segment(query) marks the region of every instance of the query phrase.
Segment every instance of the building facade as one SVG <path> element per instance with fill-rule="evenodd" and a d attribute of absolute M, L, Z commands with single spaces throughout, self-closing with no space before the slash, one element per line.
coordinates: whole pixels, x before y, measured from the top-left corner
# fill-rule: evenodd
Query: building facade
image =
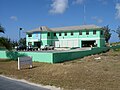
<path fill-rule="evenodd" d="M 26 32 L 26 42 L 27 46 L 30 45 L 32 45 L 36 47 L 40 47 L 42 46 L 44 47 L 46 45 L 50 45 L 48 46 L 52 45 L 52 46 L 60 48 L 61 47 L 71 47 L 69 48 L 76 47 L 80 47 L 78 48 L 87 47 L 104 47 L 105 45 L 104 31 L 103 31 L 101 27 L 94 25 L 84 25 L 80 26 L 71 26 L 67 27 L 53 28 L 49 28 L 45 26 L 43 26 L 39 28 Z"/>

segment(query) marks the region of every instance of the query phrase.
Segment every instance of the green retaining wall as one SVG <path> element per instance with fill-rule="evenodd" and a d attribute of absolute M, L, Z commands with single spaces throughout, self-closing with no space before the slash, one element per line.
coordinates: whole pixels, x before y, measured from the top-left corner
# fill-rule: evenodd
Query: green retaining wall
<path fill-rule="evenodd" d="M 43 62 L 50 63 L 55 63 L 62 62 L 70 60 L 72 60 L 84 57 L 85 56 L 91 55 L 99 53 L 104 52 L 110 49 L 115 49 L 120 48 L 120 44 L 119 46 L 108 47 L 96 48 L 92 48 L 91 50 L 81 51 L 75 51 L 75 50 L 60 52 L 23 52 L 9 51 L 5 51 L 1 50 L 0 53 L 0 58 L 9 59 L 17 60 L 18 57 L 26 56 L 30 56 L 33 57 L 33 61 Z"/>
<path fill-rule="evenodd" d="M 110 49 L 106 47 L 102 47 L 104 48 L 93 48 L 90 50 L 85 51 L 81 51 L 67 52 L 57 53 L 53 53 L 53 63 L 62 62 L 70 60 L 72 60 L 84 57 L 85 56 L 91 55 L 99 53 L 104 52 Z"/>
<path fill-rule="evenodd" d="M 49 63 L 53 63 L 53 59 L 52 55 L 54 55 L 52 53 L 48 53 L 36 52 L 24 52 L 10 51 L 0 51 L 0 58 L 5 59 L 10 59 L 17 60 L 18 57 L 27 56 L 31 56 L 33 59 L 33 61 L 44 62 Z"/>

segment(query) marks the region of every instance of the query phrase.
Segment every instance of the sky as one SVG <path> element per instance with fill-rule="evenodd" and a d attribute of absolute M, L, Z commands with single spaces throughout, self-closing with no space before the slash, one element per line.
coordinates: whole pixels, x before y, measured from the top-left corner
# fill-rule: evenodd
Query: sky
<path fill-rule="evenodd" d="M 77 26 L 86 24 L 87 25 L 94 24 L 102 27 L 108 25 L 111 30 L 116 30 L 117 28 L 120 24 L 120 1 L 118 0 L 0 0 L 0 23 L 5 29 L 5 34 L 0 33 L 0 36 L 4 36 L 5 37 L 10 38 L 13 40 L 18 40 L 19 38 L 19 28 L 21 28 L 22 26 L 23 30 L 21 32 L 21 37 L 24 38 L 25 36 L 25 32 L 39 27 L 42 26 L 46 26 L 50 28 L 58 27 L 71 26 Z M 115 32 L 111 32 L 112 34 L 112 38 L 111 36 L 110 42 L 116 42 L 120 41 L 118 38 L 118 36 Z"/>

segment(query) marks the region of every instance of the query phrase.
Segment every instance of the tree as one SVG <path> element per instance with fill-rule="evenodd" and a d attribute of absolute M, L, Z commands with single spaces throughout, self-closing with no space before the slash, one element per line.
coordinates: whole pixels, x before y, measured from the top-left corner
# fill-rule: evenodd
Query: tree
<path fill-rule="evenodd" d="M 0 32 L 4 33 L 5 29 L 0 25 Z"/>
<path fill-rule="evenodd" d="M 18 46 L 18 42 L 17 41 L 13 41 L 11 42 L 12 44 L 13 49 L 15 46 Z"/>
<path fill-rule="evenodd" d="M 0 37 L 0 46 L 4 47 L 9 50 L 11 50 L 12 49 L 10 41 L 11 40 L 3 37 Z M 0 25 L 0 33 L 5 33 L 5 29 Z"/>
<path fill-rule="evenodd" d="M 0 46 L 3 47 L 4 47 L 8 50 L 12 50 L 12 45 L 10 39 L 4 37 L 0 37 Z"/>
<path fill-rule="evenodd" d="M 106 25 L 108 26 L 104 26 L 102 29 L 104 30 L 104 35 L 106 43 L 108 43 L 111 37 L 111 32 L 110 34 L 111 28 L 110 30 L 109 25 Z"/>
<path fill-rule="evenodd" d="M 26 46 L 26 38 L 22 38 L 19 40 L 19 44 L 21 44 L 25 46 Z"/>

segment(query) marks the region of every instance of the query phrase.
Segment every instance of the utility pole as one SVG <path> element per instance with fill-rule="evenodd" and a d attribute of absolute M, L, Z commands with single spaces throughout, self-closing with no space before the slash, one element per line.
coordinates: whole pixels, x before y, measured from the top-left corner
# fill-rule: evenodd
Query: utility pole
<path fill-rule="evenodd" d="M 84 18 L 83 25 L 86 25 L 86 7 L 84 3 Z"/>
<path fill-rule="evenodd" d="M 21 30 L 24 28 L 19 28 L 19 46 L 20 44 L 21 34 Z"/>

